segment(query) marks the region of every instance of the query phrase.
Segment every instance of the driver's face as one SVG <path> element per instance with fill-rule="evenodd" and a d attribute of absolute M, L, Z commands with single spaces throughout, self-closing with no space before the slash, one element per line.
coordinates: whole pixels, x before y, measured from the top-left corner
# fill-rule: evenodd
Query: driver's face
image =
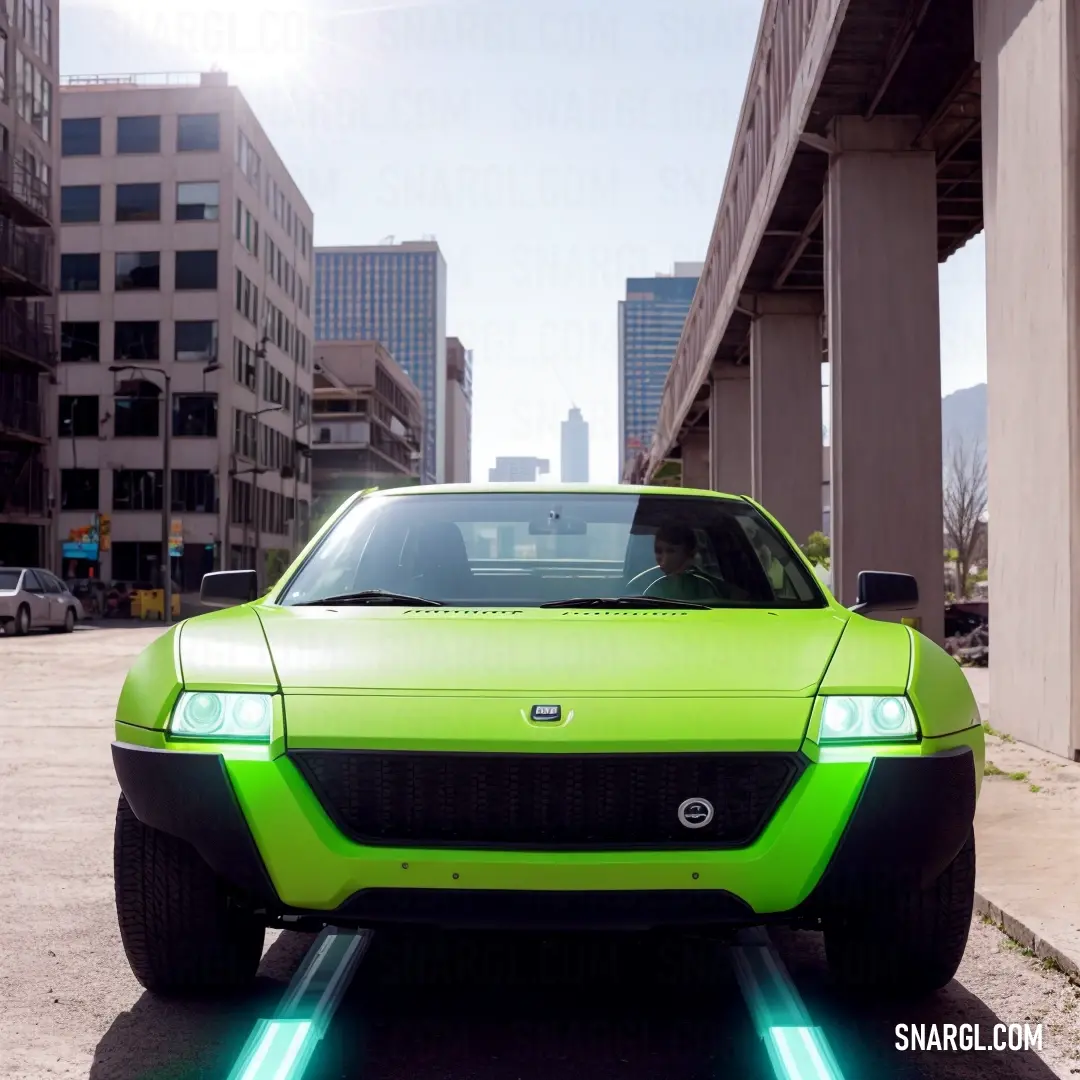
<path fill-rule="evenodd" d="M 693 554 L 684 547 L 657 540 L 654 546 L 654 552 L 657 564 L 665 574 L 670 575 L 682 572 L 690 562 Z"/>

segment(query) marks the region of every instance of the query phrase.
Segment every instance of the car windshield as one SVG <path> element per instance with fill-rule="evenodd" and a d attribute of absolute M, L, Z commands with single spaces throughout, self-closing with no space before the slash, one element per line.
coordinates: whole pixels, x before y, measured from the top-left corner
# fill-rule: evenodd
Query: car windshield
<path fill-rule="evenodd" d="M 17 589 L 22 573 L 22 569 L 10 568 L 0 568 L 0 591 L 12 591 Z"/>
<path fill-rule="evenodd" d="M 287 582 L 277 602 L 286 605 L 310 604 L 374 590 L 461 607 L 534 607 L 582 599 L 648 598 L 639 602 L 713 607 L 823 607 L 827 603 L 813 575 L 785 540 L 755 508 L 744 500 L 706 496 L 569 493 L 480 492 L 389 495 L 364 498 L 347 511 Z M 354 599 L 367 602 L 379 598 L 368 595 Z"/>

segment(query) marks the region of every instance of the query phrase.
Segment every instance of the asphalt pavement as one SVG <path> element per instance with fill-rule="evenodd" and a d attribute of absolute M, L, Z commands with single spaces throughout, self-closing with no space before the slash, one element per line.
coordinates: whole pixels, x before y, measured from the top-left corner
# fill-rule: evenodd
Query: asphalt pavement
<path fill-rule="evenodd" d="M 114 706 L 128 663 L 161 627 L 85 628 L 72 635 L 0 639 L 0 904 L 8 916 L 0 964 L 0 1076 L 14 1080 L 81 1076 L 97 1080 L 226 1080 L 259 1019 L 272 1017 L 314 938 L 291 933 L 269 935 L 258 986 L 241 1000 L 189 1004 L 160 1002 L 137 986 L 124 960 L 113 908 L 111 846 L 117 790 L 109 754 Z M 735 974 L 730 951 L 715 943 L 673 938 L 554 938 L 380 934 L 376 934 L 307 1072 L 305 1080 L 562 1080 L 742 1078 L 773 1077 L 759 1027 Z M 960 975 L 945 991 L 914 1007 L 844 998 L 829 983 L 820 938 L 812 933 L 772 935 L 810 1019 L 831 1046 L 844 1078 L 1042 1080 L 1080 1076 L 1080 988 L 977 917 Z M 897 1024 L 979 1025 L 983 1042 L 992 1040 L 996 1024 L 1042 1026 L 1042 1051 L 898 1050 Z"/>

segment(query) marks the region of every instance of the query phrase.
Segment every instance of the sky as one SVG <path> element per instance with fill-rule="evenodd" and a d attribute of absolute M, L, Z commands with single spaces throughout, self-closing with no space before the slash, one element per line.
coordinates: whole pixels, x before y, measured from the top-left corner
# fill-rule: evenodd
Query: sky
<path fill-rule="evenodd" d="M 497 455 L 548 457 L 557 480 L 560 422 L 575 403 L 590 425 L 591 476 L 596 482 L 617 480 L 617 305 L 628 278 L 671 272 L 676 261 L 703 261 L 728 166 L 763 0 L 460 0 L 183 0 L 62 0 L 61 74 L 225 71 L 244 93 L 314 211 L 316 246 L 367 244 L 435 236 L 448 264 L 448 332 L 474 351 L 473 480 L 484 480 Z M 947 393 L 985 380 L 984 244 L 980 236 L 941 268 L 942 390 Z"/>

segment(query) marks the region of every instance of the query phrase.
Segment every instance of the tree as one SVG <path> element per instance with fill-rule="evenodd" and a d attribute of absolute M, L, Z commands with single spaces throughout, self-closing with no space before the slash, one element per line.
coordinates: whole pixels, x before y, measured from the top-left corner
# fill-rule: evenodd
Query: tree
<path fill-rule="evenodd" d="M 830 566 L 830 538 L 820 531 L 815 531 L 801 547 L 804 554 L 815 565 L 822 565 L 827 570 Z"/>
<path fill-rule="evenodd" d="M 955 553 L 958 598 L 963 599 L 969 595 L 971 566 L 979 551 L 985 532 L 988 500 L 986 460 L 980 440 L 960 438 L 950 444 L 944 471 L 943 496 L 943 522 L 946 535 Z"/>

